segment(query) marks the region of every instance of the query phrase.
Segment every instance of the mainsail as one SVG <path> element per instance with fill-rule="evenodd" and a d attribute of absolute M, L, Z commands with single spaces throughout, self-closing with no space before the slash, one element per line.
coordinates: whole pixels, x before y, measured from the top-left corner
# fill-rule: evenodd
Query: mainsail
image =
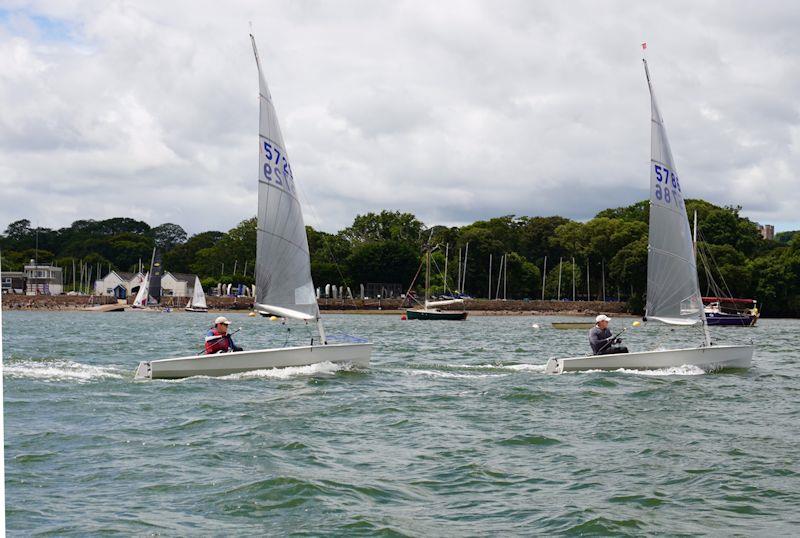
<path fill-rule="evenodd" d="M 310 270 L 310 258 L 305 226 L 294 179 L 272 99 L 265 80 L 255 41 L 251 34 L 252 43 L 259 75 L 260 94 L 258 218 L 257 231 L 256 284 L 257 294 L 254 307 L 260 311 L 290 318 L 310 320 L 320 317 Z"/>
<path fill-rule="evenodd" d="M 651 150 L 649 238 L 648 250 L 647 295 L 645 317 L 671 324 L 690 325 L 705 320 L 699 285 L 691 234 L 682 192 L 663 121 L 657 105 L 646 60 L 643 61 L 651 99 Z"/>
<path fill-rule="evenodd" d="M 153 256 L 151 263 L 150 277 L 149 280 L 149 295 L 151 300 L 156 304 L 160 302 L 162 291 L 161 284 L 162 270 L 161 253 L 156 249 L 154 249 Z"/>
<path fill-rule="evenodd" d="M 133 307 L 143 308 L 147 306 L 147 302 L 149 282 L 149 273 L 147 273 L 140 284 L 139 289 L 133 303 Z"/>
<path fill-rule="evenodd" d="M 190 306 L 196 309 L 207 309 L 206 298 L 203 290 L 202 285 L 198 276 L 196 276 L 193 291 L 193 295 L 187 308 Z"/>

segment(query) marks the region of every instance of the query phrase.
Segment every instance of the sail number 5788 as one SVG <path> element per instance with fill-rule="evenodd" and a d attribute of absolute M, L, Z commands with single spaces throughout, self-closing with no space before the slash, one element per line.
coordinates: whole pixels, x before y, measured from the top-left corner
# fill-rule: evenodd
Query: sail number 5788
<path fill-rule="evenodd" d="M 679 181 L 677 175 L 666 167 L 654 163 L 654 170 L 657 182 L 655 185 L 655 199 L 669 204 L 674 203 L 679 206 L 679 202 L 681 190 Z"/>

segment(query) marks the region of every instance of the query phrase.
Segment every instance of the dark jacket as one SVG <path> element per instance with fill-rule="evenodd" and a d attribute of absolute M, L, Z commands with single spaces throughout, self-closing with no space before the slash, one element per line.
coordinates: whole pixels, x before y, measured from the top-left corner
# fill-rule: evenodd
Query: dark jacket
<path fill-rule="evenodd" d="M 589 342 L 594 354 L 598 354 L 601 349 L 610 347 L 613 343 L 610 341 L 613 337 L 611 332 L 607 327 L 604 331 L 596 325 L 589 332 Z"/>

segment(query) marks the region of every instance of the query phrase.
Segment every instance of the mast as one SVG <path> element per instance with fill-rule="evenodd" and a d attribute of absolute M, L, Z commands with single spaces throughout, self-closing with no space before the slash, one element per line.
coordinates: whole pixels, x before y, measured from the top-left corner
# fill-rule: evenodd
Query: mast
<path fill-rule="evenodd" d="M 490 253 L 489 261 L 488 282 L 488 299 L 491 300 L 492 296 L 491 297 L 492 277 L 492 254 Z"/>
<path fill-rule="evenodd" d="M 546 274 L 547 272 L 547 255 L 545 255 L 544 260 L 544 267 L 542 275 L 542 289 L 541 300 L 544 301 L 545 297 Z"/>
<path fill-rule="evenodd" d="M 427 305 L 429 301 L 429 293 L 430 271 L 430 243 L 426 247 L 426 266 L 425 289 L 425 308 L 427 311 Z"/>
<path fill-rule="evenodd" d="M 446 244 L 445 257 L 444 278 L 444 292 L 447 293 L 447 278 L 449 250 L 449 243 Z"/>
<path fill-rule="evenodd" d="M 562 259 L 560 256 L 559 263 L 558 284 L 557 291 L 557 300 L 560 301 L 561 282 L 562 268 Z"/>
<path fill-rule="evenodd" d="M 693 229 L 693 251 L 696 258 L 697 248 L 697 212 L 695 209 L 693 217 L 694 224 Z"/>
<path fill-rule="evenodd" d="M 500 264 L 499 267 L 497 284 L 496 288 L 495 299 L 499 299 L 499 293 L 502 280 L 503 273 L 503 269 L 505 257 L 505 253 L 501 258 Z"/>
<path fill-rule="evenodd" d="M 602 282 L 602 292 L 603 302 L 606 302 L 606 289 L 605 285 L 604 268 L 604 257 L 601 262 Z"/>
<path fill-rule="evenodd" d="M 575 273 L 575 260 L 573 256 L 572 258 L 572 301 L 574 302 L 576 298 L 576 292 Z"/>
<path fill-rule="evenodd" d="M 504 290 L 503 296 L 504 300 L 507 300 L 507 262 L 508 258 L 507 253 L 504 259 L 504 283 L 503 292 Z"/>
<path fill-rule="evenodd" d="M 461 293 L 464 294 L 465 292 L 465 284 L 466 280 L 467 264 L 468 252 L 469 242 L 467 242 L 465 247 L 464 260 L 462 275 Z"/>
<path fill-rule="evenodd" d="M 462 250 L 463 249 L 459 248 L 458 259 L 458 264 L 457 281 L 456 285 L 457 289 L 455 291 L 459 292 L 460 294 L 461 290 L 461 283 L 462 261 Z"/>
<path fill-rule="evenodd" d="M 589 267 L 589 261 L 587 257 L 587 266 L 586 264 L 587 272 L 586 270 L 587 276 L 587 300 L 589 301 L 591 300 L 590 291 Z"/>

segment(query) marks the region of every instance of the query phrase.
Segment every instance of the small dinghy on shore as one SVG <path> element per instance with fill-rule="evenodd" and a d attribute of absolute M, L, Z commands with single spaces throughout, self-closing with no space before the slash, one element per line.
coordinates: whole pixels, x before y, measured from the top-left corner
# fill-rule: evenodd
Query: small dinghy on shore
<path fill-rule="evenodd" d="M 320 339 L 311 339 L 310 345 L 190 356 L 141 362 L 136 371 L 136 380 L 164 378 L 169 379 L 197 376 L 222 376 L 256 370 L 309 365 L 326 362 L 351 364 L 360 367 L 368 367 L 373 344 L 363 341 L 329 344 L 322 323 L 311 274 L 308 242 L 302 212 L 285 146 L 277 120 L 276 113 L 263 73 L 254 38 L 250 35 L 259 75 L 260 92 L 259 165 L 256 271 L 256 296 L 254 309 L 260 313 L 274 315 L 288 320 L 315 321 Z"/>
<path fill-rule="evenodd" d="M 548 360 L 545 373 L 558 374 L 569 371 L 633 369 L 660 369 L 688 365 L 698 367 L 708 372 L 731 368 L 750 368 L 754 346 L 746 345 L 712 345 L 707 326 L 697 273 L 696 260 L 684 199 L 661 114 L 657 106 L 646 60 L 643 60 L 651 101 L 651 140 L 650 201 L 647 272 L 647 297 L 645 320 L 659 321 L 667 324 L 687 326 L 702 324 L 705 343 L 698 347 L 578 357 Z"/>

